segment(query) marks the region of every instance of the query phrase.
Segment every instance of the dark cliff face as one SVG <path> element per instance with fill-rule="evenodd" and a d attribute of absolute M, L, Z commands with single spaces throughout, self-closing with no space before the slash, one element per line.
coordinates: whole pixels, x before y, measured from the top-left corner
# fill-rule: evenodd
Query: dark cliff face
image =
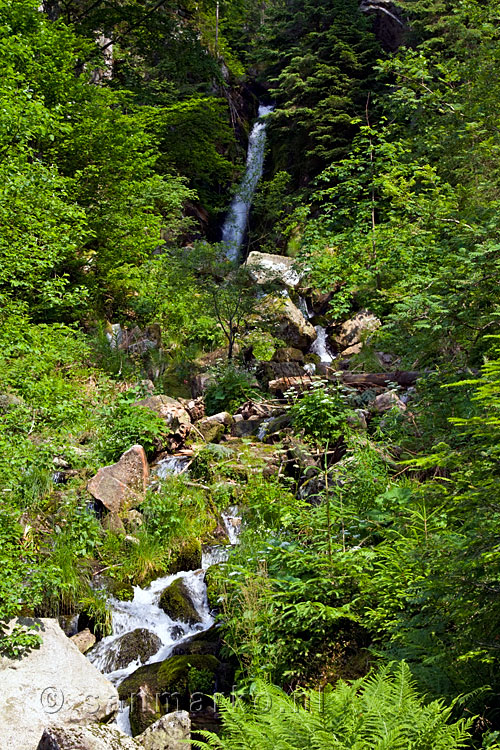
<path fill-rule="evenodd" d="M 383 48 L 388 51 L 396 51 L 404 41 L 408 28 L 407 22 L 399 8 L 390 0 L 362 0 L 359 7 L 361 12 L 371 15 L 373 18 L 373 30 L 378 40 Z"/>

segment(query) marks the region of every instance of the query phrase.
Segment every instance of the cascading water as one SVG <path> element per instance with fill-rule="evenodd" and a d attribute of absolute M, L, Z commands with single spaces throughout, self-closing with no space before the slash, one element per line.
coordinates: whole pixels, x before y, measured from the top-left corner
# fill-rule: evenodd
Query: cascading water
<path fill-rule="evenodd" d="M 328 364 L 332 363 L 333 359 L 327 348 L 327 336 L 326 329 L 319 325 L 314 327 L 318 336 L 311 346 L 310 352 L 319 356 L 321 363 Z"/>
<path fill-rule="evenodd" d="M 272 112 L 275 107 L 260 105 L 258 112 L 258 119 L 252 129 L 249 139 L 245 174 L 237 189 L 224 223 L 222 231 L 222 241 L 226 247 L 227 258 L 233 261 L 237 260 L 244 237 L 253 196 L 258 182 L 262 174 L 263 168 L 266 137 L 266 116 Z"/>

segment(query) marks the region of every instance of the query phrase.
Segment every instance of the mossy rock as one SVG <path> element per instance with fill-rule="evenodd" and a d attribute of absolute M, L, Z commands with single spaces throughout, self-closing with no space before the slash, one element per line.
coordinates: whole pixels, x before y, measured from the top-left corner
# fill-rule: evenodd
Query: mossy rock
<path fill-rule="evenodd" d="M 202 622 L 202 619 L 197 612 L 189 590 L 186 586 L 182 578 L 177 579 L 164 590 L 160 597 L 159 605 L 168 616 L 174 621 L 179 621 L 193 625 Z"/>
<path fill-rule="evenodd" d="M 199 570 L 202 566 L 202 555 L 201 542 L 197 539 L 193 538 L 187 540 L 178 551 L 174 552 L 173 557 L 169 566 L 169 573 L 174 574 L 183 571 Z"/>
<path fill-rule="evenodd" d="M 132 699 L 132 704 L 140 688 L 146 685 L 150 694 L 162 696 L 162 700 L 168 701 L 168 710 L 175 710 L 178 704 L 179 709 L 189 710 L 190 702 L 190 694 L 199 692 L 208 693 L 213 692 L 215 688 L 216 676 L 221 664 L 215 656 L 208 654 L 191 654 L 173 656 L 160 663 L 148 665 L 139 668 L 123 681 L 118 687 L 119 696 L 121 700 L 126 701 Z"/>
<path fill-rule="evenodd" d="M 138 628 L 120 636 L 107 653 L 107 657 L 102 666 L 102 671 L 109 672 L 124 668 L 132 662 L 138 660 L 142 664 L 159 651 L 161 647 L 162 643 L 159 637 L 155 633 L 144 628 Z"/>

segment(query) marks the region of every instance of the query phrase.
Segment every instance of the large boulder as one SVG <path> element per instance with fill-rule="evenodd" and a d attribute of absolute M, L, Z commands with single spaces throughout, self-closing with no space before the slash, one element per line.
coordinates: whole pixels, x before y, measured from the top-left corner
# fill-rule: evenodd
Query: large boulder
<path fill-rule="evenodd" d="M 366 338 L 380 327 L 381 321 L 375 315 L 365 310 L 359 312 L 352 318 L 344 322 L 340 328 L 340 330 L 335 339 L 337 343 L 343 350 L 354 346 L 358 344 L 362 344 Z M 354 350 L 350 353 L 356 353 Z"/>
<path fill-rule="evenodd" d="M 136 506 L 144 500 L 149 477 L 149 467 L 144 449 L 139 445 L 133 445 L 115 464 L 101 468 L 89 482 L 87 488 L 91 495 L 102 503 L 107 509 L 113 513 Z"/>
<path fill-rule="evenodd" d="M 132 661 L 139 661 L 142 665 L 161 648 L 162 643 L 160 638 L 153 632 L 145 628 L 137 628 L 132 631 L 125 633 L 116 639 L 110 646 L 106 646 L 106 656 L 104 660 L 99 660 L 99 664 L 102 671 L 107 673 L 127 667 Z M 99 644 L 93 653 L 97 655 L 100 650 Z"/>
<path fill-rule="evenodd" d="M 36 750 L 143 750 L 145 745 L 126 735 L 116 727 L 104 725 L 94 724 L 86 727 L 73 727 L 57 725 L 45 729 Z"/>
<path fill-rule="evenodd" d="M 168 710 L 173 708 L 190 710 L 193 694 L 209 694 L 214 692 L 217 673 L 222 669 L 220 660 L 210 654 L 188 654 L 169 657 L 162 662 L 140 667 L 122 682 L 118 689 L 121 700 L 130 702 L 131 708 L 130 717 L 133 734 L 143 731 L 144 723 L 149 717 L 151 722 L 156 720 L 154 712 L 162 710 L 162 705 Z"/>
<path fill-rule="evenodd" d="M 0 711 L 0 735 L 3 747 L 13 750 L 37 750 L 44 729 L 54 723 L 64 726 L 86 725 L 90 723 L 110 720 L 119 710 L 119 702 L 117 690 L 88 660 L 64 633 L 55 619 L 44 618 L 35 620 L 24 618 L 18 622 L 25 627 L 40 626 L 41 645 L 20 658 L 0 657 L 0 679 L 2 686 L 2 707 Z M 17 622 L 11 621 L 10 628 L 14 627 Z"/>
<path fill-rule="evenodd" d="M 278 283 L 291 288 L 296 288 L 299 284 L 301 280 L 301 276 L 294 268 L 295 260 L 286 256 L 263 253 L 256 251 L 252 251 L 248 256 L 246 263 L 250 276 L 254 282 L 260 285 L 264 285 L 270 283 Z"/>
<path fill-rule="evenodd" d="M 161 593 L 159 605 L 168 616 L 174 621 L 178 621 L 193 625 L 202 622 L 202 619 L 196 610 L 192 595 L 182 578 L 178 578 L 172 583 Z"/>
<path fill-rule="evenodd" d="M 137 404 L 154 412 L 162 419 L 164 420 L 168 428 L 167 445 L 170 450 L 176 450 L 182 446 L 191 429 L 191 419 L 189 413 L 179 401 L 165 395 L 154 395 L 138 401 Z"/>
<path fill-rule="evenodd" d="M 261 311 L 271 326 L 276 337 L 286 342 L 287 346 L 307 351 L 317 336 L 316 330 L 292 301 L 288 296 L 282 297 L 269 296 L 262 300 Z"/>

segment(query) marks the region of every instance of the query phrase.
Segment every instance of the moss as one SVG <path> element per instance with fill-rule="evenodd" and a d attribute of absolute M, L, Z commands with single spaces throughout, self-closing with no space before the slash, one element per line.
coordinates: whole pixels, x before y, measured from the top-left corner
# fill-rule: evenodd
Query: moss
<path fill-rule="evenodd" d="M 197 673 L 203 675 L 204 684 L 207 684 L 207 675 L 211 675 L 211 689 L 215 688 L 215 675 L 219 667 L 220 662 L 215 656 L 207 654 L 189 654 L 185 655 L 173 656 L 163 662 L 158 673 L 158 681 L 162 691 L 171 695 L 179 694 L 181 700 L 185 700 L 190 692 L 195 692 L 199 689 L 196 685 Z"/>
<path fill-rule="evenodd" d="M 205 580 L 208 603 L 210 608 L 213 609 L 217 608 L 219 602 L 219 598 L 221 594 L 221 589 L 218 574 L 218 570 L 219 566 L 217 564 L 212 566 L 205 572 Z"/>
<path fill-rule="evenodd" d="M 192 538 L 185 541 L 179 550 L 173 553 L 172 559 L 169 565 L 169 573 L 172 574 L 182 571 L 199 570 L 202 565 L 202 554 L 201 543 L 197 538 Z"/>
<path fill-rule="evenodd" d="M 183 580 L 180 578 L 175 581 L 163 591 L 160 598 L 159 605 L 170 618 L 174 621 L 178 621 L 187 623 L 191 625 L 201 622 L 201 618 L 194 606 L 190 593 Z"/>

